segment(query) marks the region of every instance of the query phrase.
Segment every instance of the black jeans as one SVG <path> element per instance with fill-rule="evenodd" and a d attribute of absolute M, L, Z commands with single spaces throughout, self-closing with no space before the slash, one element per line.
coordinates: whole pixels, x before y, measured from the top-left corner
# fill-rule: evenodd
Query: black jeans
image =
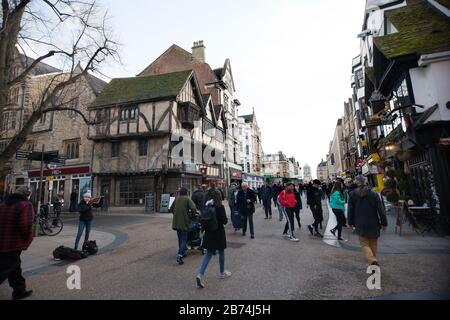
<path fill-rule="evenodd" d="M 13 294 L 22 294 L 26 289 L 26 284 L 25 279 L 22 275 L 21 262 L 20 256 L 23 251 L 15 251 L 17 252 L 0 253 L 0 286 L 7 278 L 9 283 L 9 284 L 14 291 Z"/>
<path fill-rule="evenodd" d="M 249 214 L 242 215 L 242 231 L 244 235 L 247 231 L 247 220 L 250 227 L 250 233 L 253 237 L 254 235 L 254 230 L 253 217 L 253 213 Z"/>
<path fill-rule="evenodd" d="M 318 233 L 318 228 L 321 223 L 322 223 L 323 219 L 323 213 L 322 206 L 320 205 L 314 204 L 316 205 L 311 205 L 311 210 L 313 214 L 314 222 L 312 225 L 317 233 Z"/>
<path fill-rule="evenodd" d="M 294 213 L 295 209 L 293 208 L 283 208 L 284 213 L 285 211 L 286 221 L 284 232 L 285 235 L 288 231 L 289 229 L 290 235 L 290 236 L 294 236 L 294 228 L 295 230 L 294 221 Z"/>
<path fill-rule="evenodd" d="M 270 217 L 268 216 L 272 217 L 272 199 L 264 199 L 263 202 L 263 204 L 265 211 L 266 218 Z"/>
<path fill-rule="evenodd" d="M 344 211 L 339 209 L 332 209 L 332 210 L 336 217 L 337 221 L 337 226 L 332 230 L 337 230 L 338 232 L 338 238 L 341 238 L 342 233 L 342 229 L 345 224 L 346 224 L 346 220 Z"/>

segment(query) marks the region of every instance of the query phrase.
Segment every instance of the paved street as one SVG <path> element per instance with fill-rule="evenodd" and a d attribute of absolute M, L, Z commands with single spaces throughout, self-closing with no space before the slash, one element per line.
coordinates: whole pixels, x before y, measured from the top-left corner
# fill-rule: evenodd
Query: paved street
<path fill-rule="evenodd" d="M 94 236 L 102 236 L 109 250 L 101 250 L 99 255 L 77 262 L 81 269 L 82 291 L 69 291 L 66 286 L 66 263 L 42 269 L 41 265 L 36 272 L 28 273 L 28 286 L 34 290 L 33 299 L 227 299 L 367 299 L 387 296 L 391 299 L 399 298 L 401 294 L 411 297 L 444 297 L 445 292 L 450 292 L 449 277 L 450 254 L 444 245 L 449 242 L 449 238 L 440 238 L 438 244 L 443 250 L 435 252 L 392 253 L 388 251 L 379 257 L 382 268 L 382 291 L 369 291 L 366 286 L 366 260 L 360 252 L 351 248 L 352 240 L 348 241 L 348 247 L 337 248 L 309 235 L 305 226 L 313 221 L 308 209 L 302 211 L 302 227 L 299 244 L 281 238 L 284 223 L 277 220 L 264 220 L 263 210 L 259 206 L 255 219 L 256 239 L 245 238 L 239 233 L 235 233 L 231 226 L 227 226 L 228 248 L 226 252 L 226 268 L 234 273 L 227 281 L 218 279 L 218 258 L 213 259 L 206 273 L 206 289 L 200 290 L 196 289 L 195 279 L 202 257 L 197 251 L 186 258 L 183 266 L 176 265 L 177 240 L 176 235 L 171 229 L 171 216 L 146 216 L 142 215 L 97 217 L 95 226 L 99 231 Z M 0 287 L 0 299 L 10 299 L 10 288 L 5 284 Z M 404 244 L 397 242 L 394 246 L 406 250 Z M 67 223 L 69 228 L 77 220 L 69 219 Z M 61 238 L 61 242 L 68 237 L 66 232 Z M 325 214 L 324 230 L 328 219 Z M 274 210 L 274 219 L 278 214 Z"/>

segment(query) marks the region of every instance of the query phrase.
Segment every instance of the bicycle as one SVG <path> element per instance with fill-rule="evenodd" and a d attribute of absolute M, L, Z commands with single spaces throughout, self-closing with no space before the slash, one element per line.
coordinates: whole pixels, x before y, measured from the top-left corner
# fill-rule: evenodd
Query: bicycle
<path fill-rule="evenodd" d="M 55 236 L 62 232 L 63 227 L 63 223 L 61 219 L 55 215 L 55 212 L 53 217 L 49 217 L 49 210 L 50 204 L 44 204 L 42 205 L 41 205 L 38 217 L 38 222 L 41 230 L 43 234 L 50 236 Z"/>

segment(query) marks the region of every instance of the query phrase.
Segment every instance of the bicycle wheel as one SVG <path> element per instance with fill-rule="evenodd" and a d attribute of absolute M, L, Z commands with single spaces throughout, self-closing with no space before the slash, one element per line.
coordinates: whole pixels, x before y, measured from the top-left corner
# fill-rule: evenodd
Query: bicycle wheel
<path fill-rule="evenodd" d="M 50 236 L 55 236 L 62 232 L 63 227 L 63 223 L 61 219 L 59 218 L 48 218 L 50 219 L 43 220 L 41 224 L 41 229 L 44 234 Z"/>

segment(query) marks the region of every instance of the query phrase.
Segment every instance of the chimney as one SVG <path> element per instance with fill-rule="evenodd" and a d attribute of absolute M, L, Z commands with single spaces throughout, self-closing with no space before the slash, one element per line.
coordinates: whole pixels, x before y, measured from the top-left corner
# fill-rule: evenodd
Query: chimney
<path fill-rule="evenodd" d="M 205 57 L 205 47 L 202 39 L 201 41 L 195 42 L 192 48 L 192 54 L 195 60 L 204 63 L 206 62 Z"/>

